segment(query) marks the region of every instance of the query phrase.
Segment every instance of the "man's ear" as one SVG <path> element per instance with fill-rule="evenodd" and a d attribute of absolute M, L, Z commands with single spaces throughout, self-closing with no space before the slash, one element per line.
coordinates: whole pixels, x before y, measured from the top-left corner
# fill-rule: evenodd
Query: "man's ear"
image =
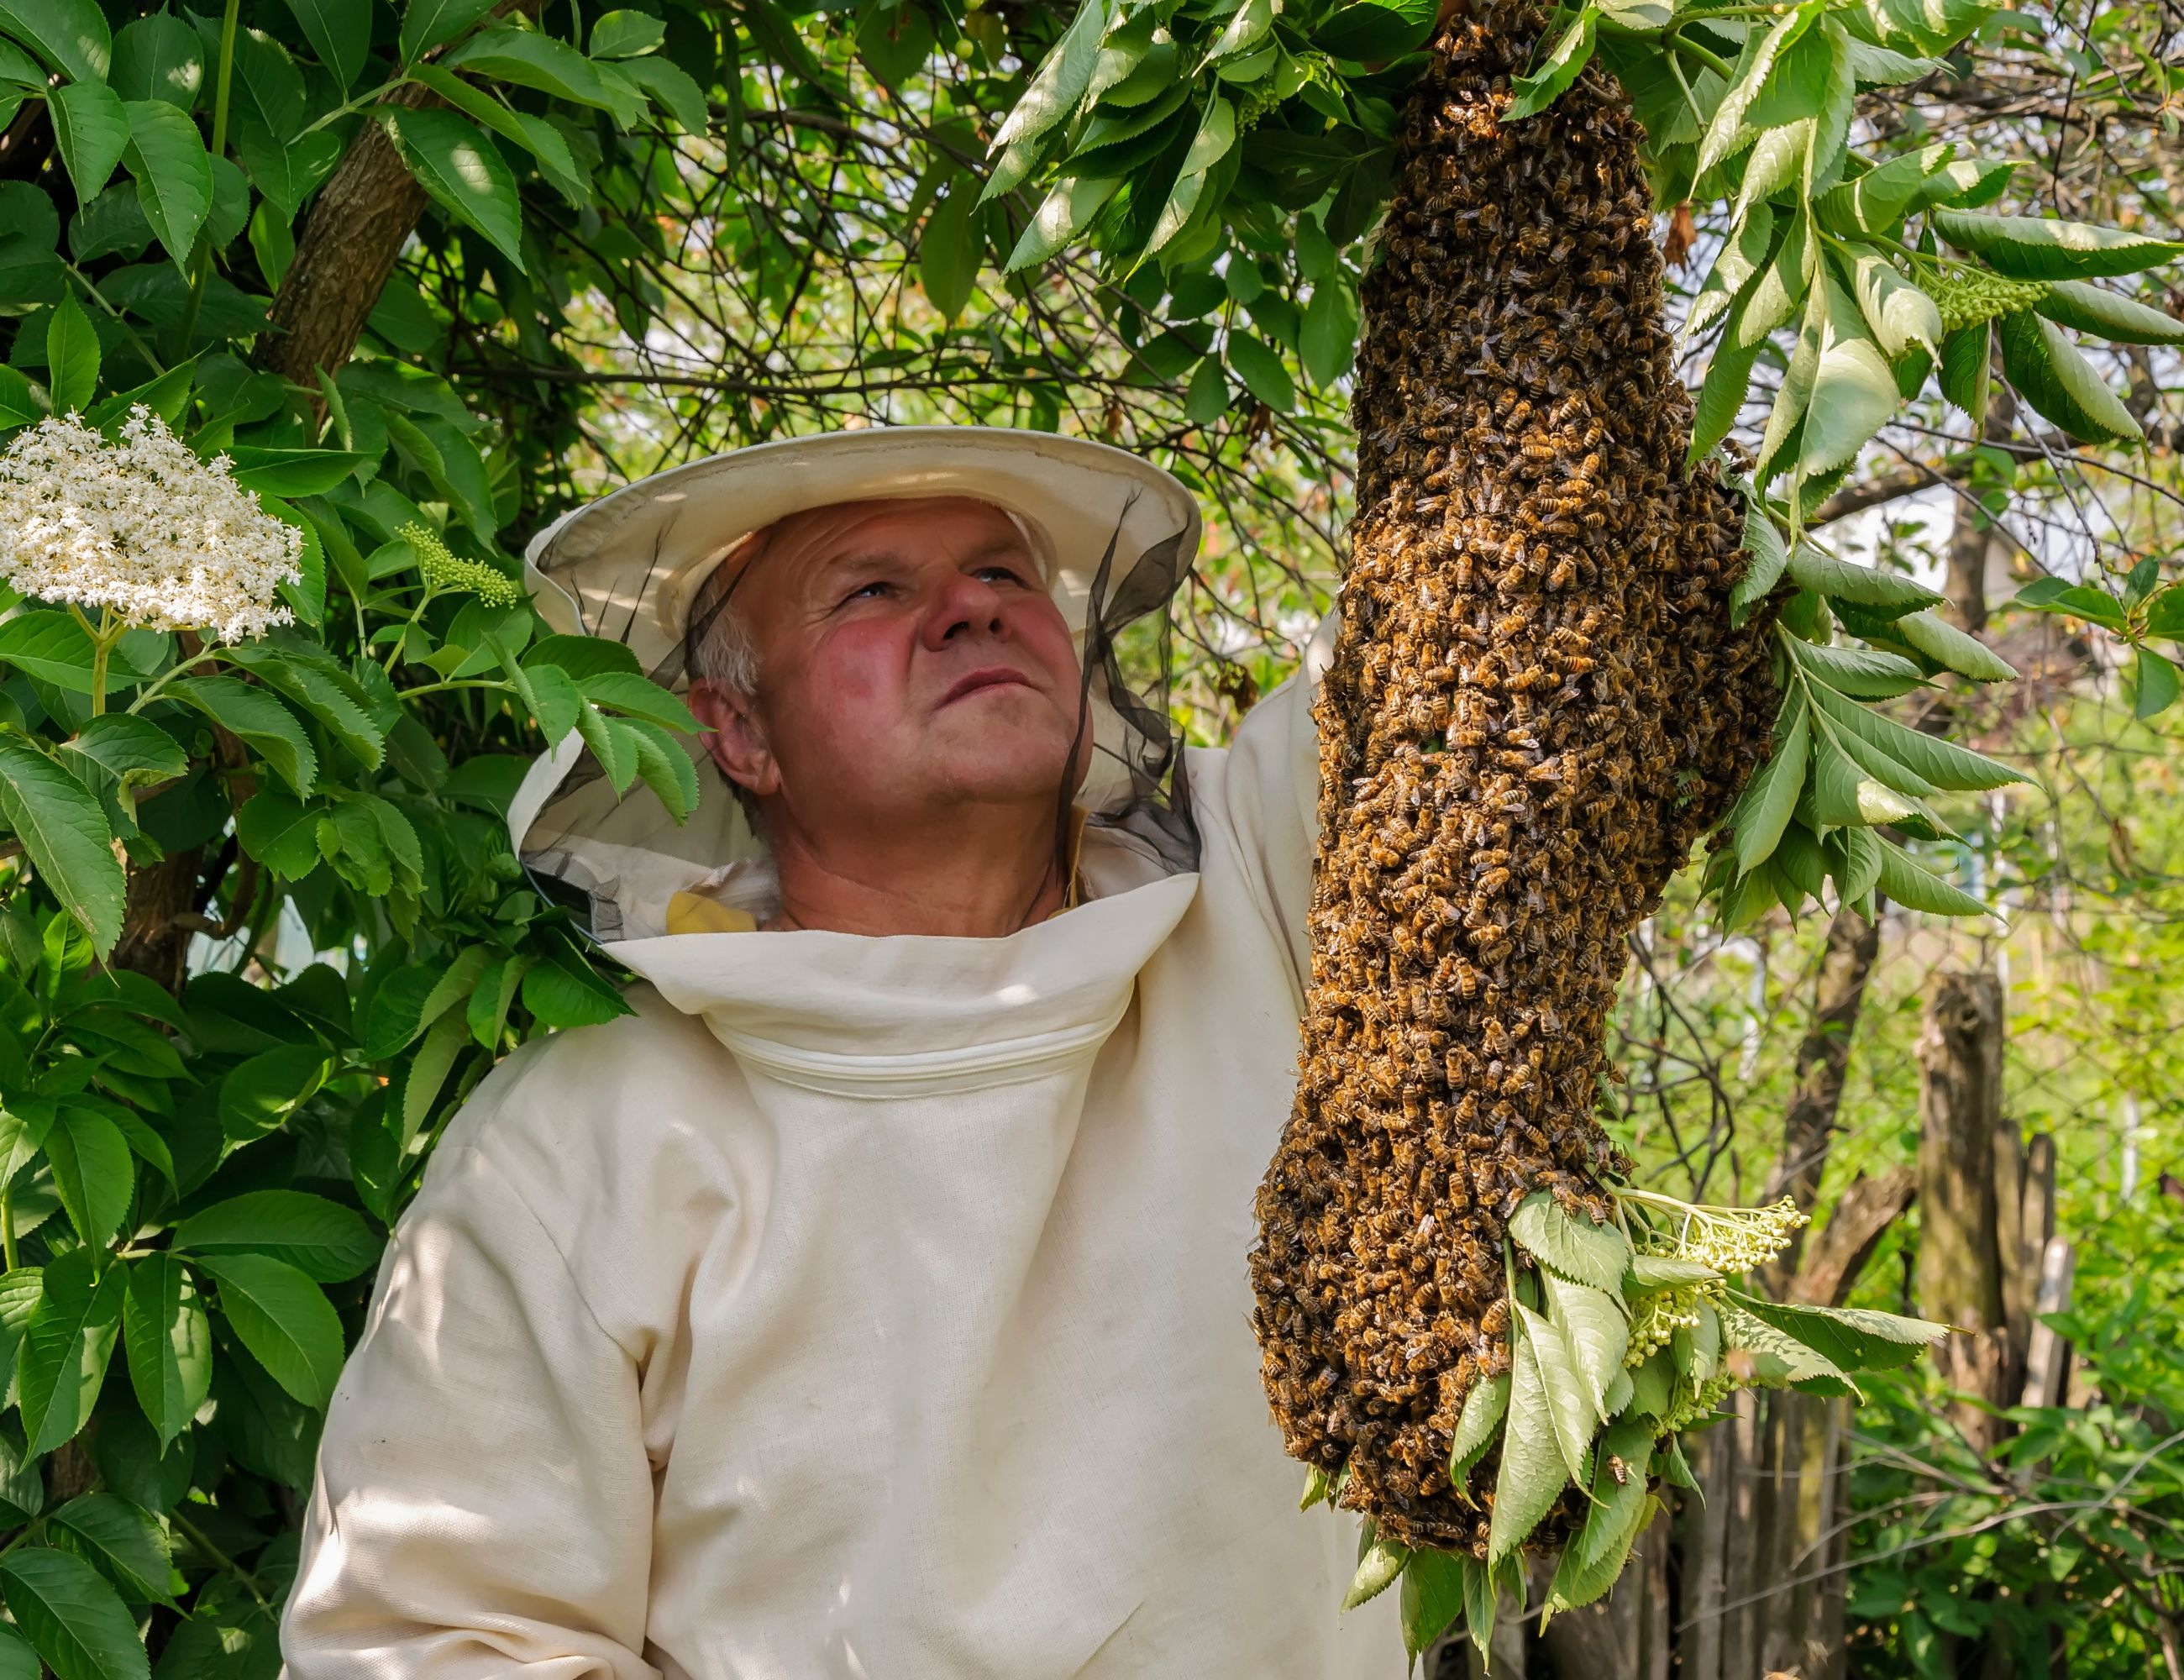
<path fill-rule="evenodd" d="M 725 776 L 760 799 L 770 797 L 781 788 L 780 771 L 750 697 L 707 678 L 692 682 L 684 698 L 694 716 L 711 732 L 704 737 L 707 752 Z"/>

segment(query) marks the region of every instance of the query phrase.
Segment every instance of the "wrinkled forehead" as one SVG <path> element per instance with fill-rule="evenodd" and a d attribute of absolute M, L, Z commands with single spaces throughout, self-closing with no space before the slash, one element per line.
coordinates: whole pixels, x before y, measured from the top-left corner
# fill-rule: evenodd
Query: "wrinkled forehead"
<path fill-rule="evenodd" d="M 874 499 L 833 503 L 794 513 L 730 544 L 719 562 L 719 576 L 704 586 L 704 595 L 716 599 L 728 589 L 747 601 L 758 588 L 793 592 L 842 565 L 872 559 L 958 559 L 969 556 L 1015 552 L 1033 559 L 1045 577 L 1051 570 L 1030 526 L 1011 509 L 966 495 L 926 498 Z"/>

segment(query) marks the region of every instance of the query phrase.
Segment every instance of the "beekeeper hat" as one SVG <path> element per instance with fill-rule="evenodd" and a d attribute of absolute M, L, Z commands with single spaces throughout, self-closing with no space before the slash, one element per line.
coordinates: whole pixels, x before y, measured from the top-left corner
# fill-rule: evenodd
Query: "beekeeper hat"
<path fill-rule="evenodd" d="M 848 430 L 750 446 L 659 473 L 568 512 L 534 537 L 526 552 L 526 576 L 539 612 L 555 630 L 622 641 L 653 680 L 677 691 L 686 684 L 685 631 L 705 581 L 741 538 L 793 514 L 845 502 L 964 496 L 999 506 L 1019 520 L 1080 650 L 1095 759 L 1078 802 L 1095 822 L 1130 831 L 1175 868 L 1195 868 L 1195 839 L 1160 670 L 1133 687 L 1114 645 L 1123 627 L 1159 614 L 1158 660 L 1165 664 L 1166 607 L 1196 554 L 1202 525 L 1195 498 L 1173 476 L 1139 456 L 1100 442 L 1035 431 L 974 426 L 903 426 Z M 763 859 L 763 848 L 699 742 L 686 741 L 701 787 L 699 813 L 679 827 L 642 782 L 619 797 L 573 732 L 532 767 L 509 814 L 517 851 L 542 887 L 582 912 L 601 939 L 650 932 L 666 893 Z"/>

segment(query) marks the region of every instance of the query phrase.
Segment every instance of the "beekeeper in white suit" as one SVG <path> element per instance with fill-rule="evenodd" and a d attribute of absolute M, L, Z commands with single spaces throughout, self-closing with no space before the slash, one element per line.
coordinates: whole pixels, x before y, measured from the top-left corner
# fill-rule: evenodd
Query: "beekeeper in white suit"
<path fill-rule="evenodd" d="M 1392 1596 L 1337 1618 L 1356 1554 L 1353 1520 L 1295 1510 L 1301 1478 L 1268 1418 L 1249 1319 L 1252 1197 L 1292 1100 L 1316 799 L 1316 749 L 1301 684 L 1254 709 L 1229 750 L 1172 753 L 1162 708 L 1125 692 L 1112 641 L 1129 620 L 1160 614 L 1196 549 L 1200 519 L 1184 487 L 1143 459 L 1089 442 L 971 427 L 857 431 L 749 448 L 656 476 L 576 512 L 532 546 L 533 592 L 561 627 L 621 638 L 712 727 L 700 750 L 756 817 L 714 782 L 683 828 L 642 787 L 619 800 L 573 735 L 534 768 L 511 814 L 524 862 L 639 977 L 631 1017 L 535 1041 L 506 1060 L 452 1123 L 383 1264 L 367 1325 L 332 1405 L 282 1646 L 292 1679 L 1061 1680 L 1061 1677 L 1373 1677 L 1405 1672 Z"/>

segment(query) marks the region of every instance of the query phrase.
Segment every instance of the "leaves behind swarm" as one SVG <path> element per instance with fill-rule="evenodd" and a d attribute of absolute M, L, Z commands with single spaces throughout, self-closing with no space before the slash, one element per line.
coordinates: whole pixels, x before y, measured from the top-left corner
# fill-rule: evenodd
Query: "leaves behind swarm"
<path fill-rule="evenodd" d="M 1252 1259 L 1264 1382 L 1290 1452 L 1309 1463 L 1350 1468 L 1340 1503 L 1372 1516 L 1387 1540 L 1478 1553 L 1490 1519 L 1449 1481 L 1460 1410 L 1477 1382 L 1509 1372 L 1503 1241 L 1508 1213 L 1534 1193 L 1603 1221 L 1599 1176 L 1617 1164 L 1591 1111 L 1622 938 L 1653 906 L 1697 833 L 1726 811 L 1760 751 L 1779 705 L 1765 651 L 1773 615 L 1763 604 L 1733 629 L 1729 599 L 1742 567 L 1743 509 L 1708 465 L 1684 470 L 1691 408 L 1672 364 L 1636 125 L 1596 70 L 1539 116 L 1505 125 L 1511 82 L 1535 59 L 1538 14 L 1493 3 L 1451 25 L 1412 95 L 1357 373 L 1359 503 L 1337 656 L 1320 703 L 1323 848 L 1310 921 L 1315 960 L 1297 1104 L 1257 1199 L 1262 1239 Z M 1546 1544 L 1563 1538 L 1565 1465 L 1527 1499 Z M 1512 297 L 1507 275 L 1522 269 L 1534 289 Z M 1532 1404 L 1521 1367 L 1510 1410 Z"/>

